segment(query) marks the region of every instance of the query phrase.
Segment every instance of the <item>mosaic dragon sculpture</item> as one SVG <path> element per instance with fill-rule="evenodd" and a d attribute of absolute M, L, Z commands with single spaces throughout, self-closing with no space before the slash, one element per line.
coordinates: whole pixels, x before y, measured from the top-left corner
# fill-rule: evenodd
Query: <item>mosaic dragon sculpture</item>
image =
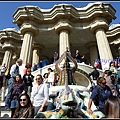
<path fill-rule="evenodd" d="M 86 100 L 88 100 L 90 96 L 90 94 L 84 86 L 81 90 L 79 88 L 82 86 L 77 85 L 75 80 L 74 77 L 74 73 L 77 68 L 77 64 L 76 62 L 69 53 L 65 52 L 64 52 L 57 62 L 55 66 L 56 70 L 59 74 L 60 75 L 59 86 L 54 86 L 49 89 L 51 93 L 50 94 L 50 98 L 52 98 L 52 104 L 56 107 L 52 110 L 46 110 L 48 111 L 38 113 L 35 117 L 36 118 L 52 118 L 50 119 L 59 118 L 101 118 L 105 116 L 99 111 L 94 111 L 92 115 L 90 115 L 87 113 L 87 109 L 86 104 L 87 106 Z M 60 64 L 63 59 L 64 61 L 64 63 L 62 69 L 61 69 L 59 64 Z M 70 67 L 69 60 L 74 63 L 74 66 L 72 67 Z"/>

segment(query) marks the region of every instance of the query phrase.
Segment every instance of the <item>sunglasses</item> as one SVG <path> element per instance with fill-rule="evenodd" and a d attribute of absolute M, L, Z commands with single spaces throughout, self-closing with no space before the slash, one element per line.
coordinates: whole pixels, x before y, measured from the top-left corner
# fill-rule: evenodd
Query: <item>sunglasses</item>
<path fill-rule="evenodd" d="M 100 83 L 104 85 L 107 83 L 105 82 L 104 83 Z"/>
<path fill-rule="evenodd" d="M 26 101 L 28 99 L 20 99 L 20 101 Z"/>
<path fill-rule="evenodd" d="M 40 80 L 42 78 L 36 78 L 36 80 Z"/>

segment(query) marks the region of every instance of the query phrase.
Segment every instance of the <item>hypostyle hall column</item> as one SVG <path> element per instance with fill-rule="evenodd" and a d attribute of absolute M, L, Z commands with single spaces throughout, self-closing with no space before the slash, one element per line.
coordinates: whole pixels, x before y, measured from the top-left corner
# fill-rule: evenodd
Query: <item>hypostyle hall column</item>
<path fill-rule="evenodd" d="M 102 69 L 105 70 L 107 68 L 108 69 L 109 68 L 109 64 L 111 60 L 113 60 L 112 54 L 111 51 L 109 44 L 109 43 L 106 36 L 105 31 L 106 30 L 108 29 L 108 26 L 106 22 L 103 22 L 99 21 L 101 22 L 97 22 L 91 27 L 93 27 L 92 30 L 94 30 L 96 37 L 98 49 L 100 57 L 101 65 L 102 65 Z"/>
<path fill-rule="evenodd" d="M 24 35 L 24 37 L 21 51 L 20 57 L 23 61 L 24 65 L 26 63 L 31 63 L 32 51 L 32 45 L 33 37 L 33 33 L 31 32 L 26 32 Z"/>
<path fill-rule="evenodd" d="M 5 62 L 6 67 L 9 68 L 10 66 L 11 61 L 14 47 L 12 45 L 8 44 L 4 44 L 2 47 L 5 52 L 4 57 L 2 62 L 2 66 Z"/>
<path fill-rule="evenodd" d="M 120 57 L 120 46 L 118 49 L 119 55 Z"/>
<path fill-rule="evenodd" d="M 98 59 L 98 53 L 97 46 L 95 42 L 90 42 L 92 43 L 89 43 L 86 45 L 88 48 L 90 52 L 90 57 L 91 65 L 94 65 L 94 60 Z"/>
<path fill-rule="evenodd" d="M 70 33 L 72 29 L 71 25 L 69 25 L 69 24 L 65 22 L 66 23 L 62 22 L 64 23 L 60 22 L 55 28 L 57 34 L 58 32 L 59 38 L 59 56 L 61 56 L 65 51 L 67 46 L 69 49 L 70 50 L 69 36 Z"/>
<path fill-rule="evenodd" d="M 24 37 L 21 50 L 20 57 L 23 61 L 23 64 L 30 63 L 32 63 L 32 49 L 33 37 L 38 34 L 38 32 L 36 28 L 34 26 L 30 25 L 25 25 L 21 28 L 21 32 L 24 36 Z"/>
<path fill-rule="evenodd" d="M 69 31 L 65 30 L 61 30 L 59 36 L 59 42 L 60 48 L 59 46 L 60 56 L 61 56 L 66 49 L 66 47 L 68 47 L 70 51 L 69 40 Z"/>
<path fill-rule="evenodd" d="M 44 47 L 44 46 L 37 44 L 39 43 L 34 43 L 33 46 L 33 53 L 32 66 L 34 63 L 38 63 L 38 62 L 40 59 L 40 53 Z"/>

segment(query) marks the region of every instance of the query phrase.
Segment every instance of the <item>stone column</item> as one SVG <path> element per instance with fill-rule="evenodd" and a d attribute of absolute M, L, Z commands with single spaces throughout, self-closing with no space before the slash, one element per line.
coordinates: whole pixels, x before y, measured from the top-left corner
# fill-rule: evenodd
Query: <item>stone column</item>
<path fill-rule="evenodd" d="M 113 58 L 109 44 L 109 43 L 106 36 L 105 31 L 108 30 L 108 24 L 104 21 L 99 21 L 95 22 L 91 27 L 93 32 L 94 31 L 95 32 L 97 43 L 99 53 L 100 57 L 100 59 L 103 71 L 107 68 L 108 69 L 109 68 L 109 64 L 112 59 L 113 61 Z"/>
<path fill-rule="evenodd" d="M 11 61 L 14 47 L 12 45 L 8 44 L 5 44 L 1 47 L 3 48 L 5 52 L 4 57 L 2 62 L 2 66 L 5 62 L 6 67 L 9 68 L 11 64 Z"/>
<path fill-rule="evenodd" d="M 60 46 L 59 47 L 60 57 L 66 49 L 66 47 L 68 47 L 70 51 L 69 38 L 69 31 L 65 30 L 61 30 L 59 36 L 59 44 Z"/>
<path fill-rule="evenodd" d="M 10 62 L 12 57 L 12 50 L 9 49 L 5 51 L 5 54 L 3 59 L 2 66 L 5 62 L 7 68 L 11 67 L 10 66 Z"/>
<path fill-rule="evenodd" d="M 94 63 L 94 60 L 98 59 L 98 52 L 97 47 L 95 42 L 90 42 L 92 43 L 89 43 L 86 45 L 88 48 L 90 52 L 90 58 L 91 64 L 93 67 Z"/>
<path fill-rule="evenodd" d="M 118 47 L 118 52 L 120 57 L 120 47 Z"/>
<path fill-rule="evenodd" d="M 33 52 L 32 65 L 35 63 L 39 63 L 38 62 L 40 59 L 40 53 L 44 47 L 45 46 L 40 45 L 36 43 L 36 45 L 34 42 L 33 47 Z"/>
<path fill-rule="evenodd" d="M 109 68 L 109 64 L 111 60 L 113 60 L 112 54 L 110 48 L 106 35 L 104 29 L 97 29 L 96 32 L 96 36 L 98 48 L 100 56 L 100 58 L 102 66 L 103 71 L 105 68 Z"/>
<path fill-rule="evenodd" d="M 3 58 L 5 53 L 4 52 L 1 46 L 0 48 L 0 65 L 2 65 Z"/>
<path fill-rule="evenodd" d="M 23 61 L 24 65 L 26 63 L 31 63 L 32 53 L 32 47 L 33 37 L 33 33 L 31 32 L 26 32 L 24 36 L 24 37 L 21 50 L 20 57 Z"/>
<path fill-rule="evenodd" d="M 67 24 L 69 23 L 64 22 L 60 22 L 55 28 L 57 34 L 58 32 L 59 38 L 59 56 L 61 56 L 65 51 L 67 46 L 68 47 L 70 51 L 69 35 L 72 29 L 71 25 Z"/>
<path fill-rule="evenodd" d="M 33 40 L 34 34 L 35 36 L 38 32 L 35 27 L 34 27 L 30 25 L 26 26 L 28 25 L 24 25 L 21 29 L 21 32 L 24 36 L 21 50 L 20 57 L 23 61 L 23 64 L 30 63 L 32 63 L 32 46 Z"/>
<path fill-rule="evenodd" d="M 118 43 L 116 47 L 117 47 L 118 51 L 117 62 L 120 62 L 120 43 Z"/>

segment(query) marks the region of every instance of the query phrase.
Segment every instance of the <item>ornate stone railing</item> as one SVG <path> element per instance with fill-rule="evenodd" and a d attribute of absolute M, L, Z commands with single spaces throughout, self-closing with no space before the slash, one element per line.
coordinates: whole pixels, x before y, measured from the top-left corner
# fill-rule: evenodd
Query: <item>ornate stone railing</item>
<path fill-rule="evenodd" d="M 77 63 L 78 65 L 78 69 L 80 69 L 84 71 L 88 74 L 93 71 L 93 66 L 88 65 L 83 63 Z M 96 69 L 100 72 L 100 76 L 102 76 L 103 72 L 102 70 L 98 69 Z"/>
<path fill-rule="evenodd" d="M 91 80 L 92 78 L 88 76 L 89 73 L 93 71 L 93 67 L 83 63 L 77 63 L 78 67 L 74 75 L 75 75 L 75 79 L 78 79 L 76 80 L 79 85 L 82 85 L 88 88 L 89 89 L 91 85 Z M 55 64 L 51 64 L 49 65 L 48 65 L 44 67 L 33 72 L 32 73 L 35 77 L 37 74 L 41 74 L 43 77 L 44 73 L 45 73 L 49 72 L 47 70 L 49 67 L 53 69 L 55 71 L 56 71 L 55 68 Z M 100 72 L 100 76 L 104 75 L 103 74 L 103 71 L 99 69 L 97 70 Z M 80 77 L 78 75 L 79 73 Z M 72 65 L 71 62 L 70 64 Z M 82 80 L 83 79 L 85 80 Z M 84 83 L 81 83 L 82 82 Z"/>
<path fill-rule="evenodd" d="M 47 72 L 49 72 L 47 70 L 49 67 L 53 69 L 54 71 L 55 69 L 55 64 L 52 64 L 48 65 L 44 67 L 33 72 L 31 73 L 35 76 L 38 74 L 42 74 L 42 75 Z M 86 72 L 88 75 L 93 69 L 93 67 L 83 63 L 77 63 L 78 65 L 78 69 L 82 70 Z M 98 70 L 100 73 L 101 76 L 103 73 L 103 71 L 99 69 Z"/>

